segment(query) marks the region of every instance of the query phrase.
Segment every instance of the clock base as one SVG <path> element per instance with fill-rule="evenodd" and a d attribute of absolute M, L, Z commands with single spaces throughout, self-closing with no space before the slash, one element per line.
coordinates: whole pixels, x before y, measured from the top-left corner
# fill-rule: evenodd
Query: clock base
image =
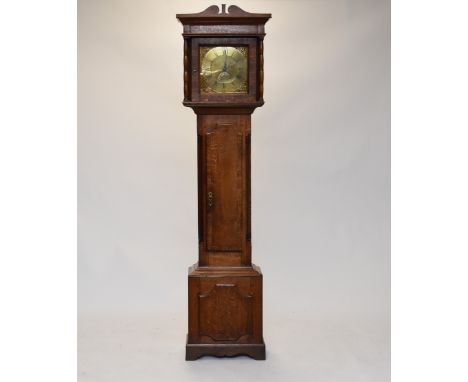
<path fill-rule="evenodd" d="M 194 264 L 189 270 L 188 284 L 189 300 L 189 321 L 186 348 L 186 360 L 194 360 L 206 355 L 221 357 L 232 357 L 238 355 L 246 355 L 258 360 L 265 360 L 265 347 L 262 329 L 262 274 L 260 269 L 257 265 L 236 267 L 201 266 Z"/>
<path fill-rule="evenodd" d="M 256 360 L 266 360 L 266 352 L 263 340 L 262 343 L 256 344 L 195 344 L 186 342 L 186 360 L 189 361 L 196 360 L 204 356 L 227 357 L 241 356 L 242 355 L 248 356 Z"/>

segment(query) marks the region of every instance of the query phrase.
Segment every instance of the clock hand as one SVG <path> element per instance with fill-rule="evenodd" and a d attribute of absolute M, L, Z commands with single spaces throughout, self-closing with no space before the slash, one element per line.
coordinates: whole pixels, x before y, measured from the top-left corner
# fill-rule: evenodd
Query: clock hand
<path fill-rule="evenodd" d="M 217 69 L 219 70 L 212 70 L 214 71 L 208 70 L 203 70 L 202 74 L 203 73 L 205 75 L 210 75 L 215 74 L 222 71 L 220 70 L 222 69 Z"/>
<path fill-rule="evenodd" d="M 224 55 L 225 59 L 223 69 L 224 72 L 227 71 L 227 55 L 226 48 L 224 48 Z"/>

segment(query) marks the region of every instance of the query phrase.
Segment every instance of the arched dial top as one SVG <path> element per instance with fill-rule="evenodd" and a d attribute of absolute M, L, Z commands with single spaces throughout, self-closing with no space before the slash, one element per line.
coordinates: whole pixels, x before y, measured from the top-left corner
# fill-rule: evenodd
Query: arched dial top
<path fill-rule="evenodd" d="M 248 94 L 248 47 L 244 46 L 221 46 L 211 47 L 202 46 L 200 49 L 200 91 L 206 93 L 231 93 Z"/>

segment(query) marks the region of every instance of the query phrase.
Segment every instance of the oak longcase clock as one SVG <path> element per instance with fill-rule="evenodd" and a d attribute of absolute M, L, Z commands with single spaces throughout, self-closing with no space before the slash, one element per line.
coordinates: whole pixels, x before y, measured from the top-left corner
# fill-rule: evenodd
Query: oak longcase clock
<path fill-rule="evenodd" d="M 189 268 L 188 283 L 188 331 L 186 347 L 186 360 L 194 360 L 204 355 L 223 356 L 248 355 L 254 359 L 265 360 L 265 348 L 262 329 L 262 275 L 260 269 L 251 262 L 251 179 L 250 175 L 251 131 L 251 115 L 256 108 L 263 105 L 263 41 L 265 34 L 264 25 L 272 15 L 245 12 L 234 4 L 227 9 L 223 4 L 221 10 L 216 6 L 211 6 L 201 13 L 175 15 L 183 25 L 184 51 L 184 105 L 192 108 L 197 115 L 198 183 L 198 233 L 199 251 L 198 262 Z"/>

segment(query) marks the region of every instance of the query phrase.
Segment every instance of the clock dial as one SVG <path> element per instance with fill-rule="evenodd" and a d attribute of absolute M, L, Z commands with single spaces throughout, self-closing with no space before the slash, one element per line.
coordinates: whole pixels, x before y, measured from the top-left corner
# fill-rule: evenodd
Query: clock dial
<path fill-rule="evenodd" d="M 231 47 L 233 46 L 219 46 L 215 47 L 200 47 L 200 88 L 203 93 L 236 93 L 247 94 L 248 90 L 248 85 L 247 81 L 248 75 L 248 66 L 247 62 L 248 54 L 248 48 L 243 46 Z"/>

